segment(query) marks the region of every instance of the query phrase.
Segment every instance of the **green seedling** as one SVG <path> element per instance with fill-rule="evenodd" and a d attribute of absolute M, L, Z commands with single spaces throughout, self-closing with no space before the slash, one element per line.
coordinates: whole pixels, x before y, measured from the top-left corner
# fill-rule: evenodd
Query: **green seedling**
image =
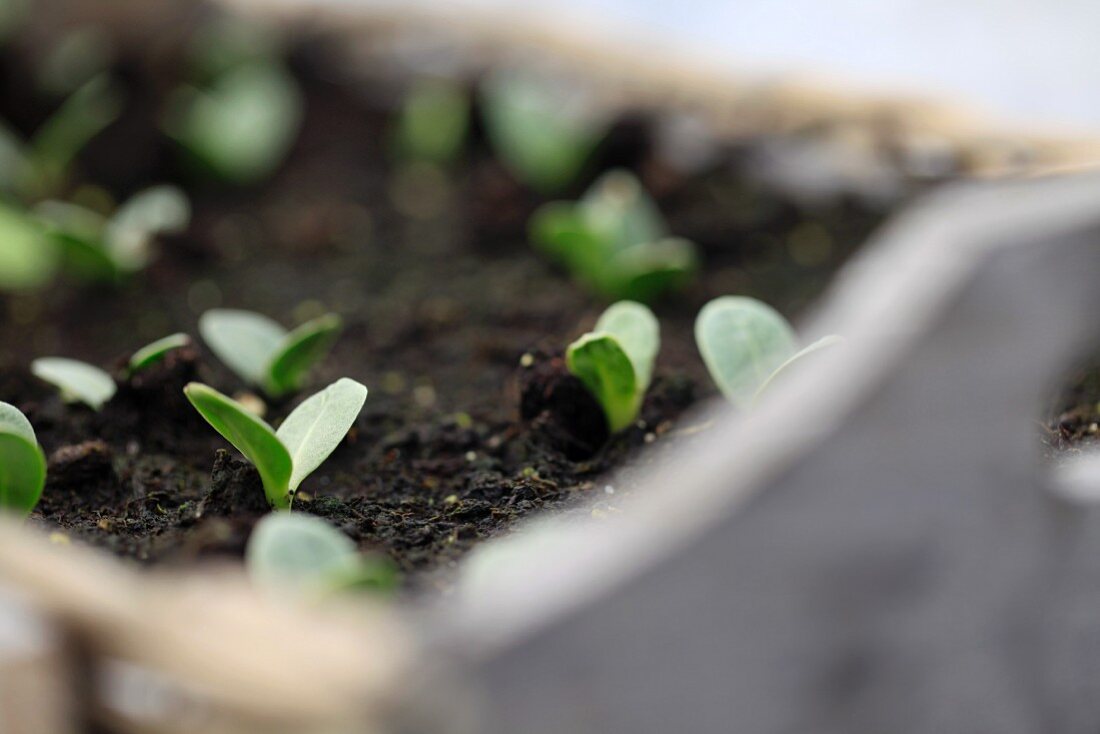
<path fill-rule="evenodd" d="M 392 591 L 398 583 L 397 570 L 387 558 L 359 554 L 354 543 L 343 533 L 320 518 L 302 514 L 275 513 L 260 520 L 249 539 L 245 554 L 246 567 L 253 582 L 262 588 L 291 591 L 297 595 L 316 598 L 327 596 L 335 592 L 360 589 L 384 593 Z"/>
<path fill-rule="evenodd" d="M 40 222 L 21 210 L 0 203 L 0 241 L 4 242 L 0 249 L 0 291 L 18 291 L 34 289 L 43 286 L 53 278 L 60 264 L 60 253 L 46 233 Z"/>
<path fill-rule="evenodd" d="M 218 357 L 240 377 L 251 384 L 260 387 L 271 397 L 280 397 L 299 390 L 312 368 L 326 356 L 342 329 L 342 320 L 336 314 L 328 314 L 312 320 L 289 332 L 276 322 L 260 314 L 241 310 L 215 309 L 204 313 L 199 322 L 199 330 L 205 342 Z"/>
<path fill-rule="evenodd" d="M 795 333 L 785 318 L 769 306 L 752 298 L 728 296 L 713 300 L 700 311 L 695 324 L 695 335 L 698 347 L 710 374 L 725 397 L 741 409 L 748 409 L 763 391 L 784 375 L 805 364 L 808 357 L 843 342 L 838 336 L 827 336 L 800 350 Z"/>
<path fill-rule="evenodd" d="M 611 433 L 621 431 L 635 421 L 652 378 L 653 367 L 660 345 L 659 323 L 649 308 L 635 302 L 623 301 L 610 306 L 599 319 L 593 332 L 586 334 L 569 346 L 566 353 L 566 361 L 569 371 L 581 381 L 602 407 Z"/>
<path fill-rule="evenodd" d="M 410 89 L 404 101 L 394 132 L 394 143 L 397 151 L 403 158 L 431 163 L 437 165 L 444 165 L 454 160 L 460 153 L 468 132 L 470 117 L 470 102 L 467 94 L 457 83 L 440 79 L 426 79 L 418 82 Z"/>
<path fill-rule="evenodd" d="M 114 380 L 108 373 L 93 365 L 71 359 L 55 357 L 35 359 L 30 366 L 32 374 L 57 388 L 65 402 L 81 402 L 97 412 L 115 395 L 117 388 Z"/>
<path fill-rule="evenodd" d="M 190 219 L 190 205 L 183 191 L 163 184 L 138 193 L 117 208 L 110 218 L 76 204 L 50 200 L 39 203 L 34 212 L 62 262 L 71 273 L 85 280 L 115 282 L 146 267 L 153 258 L 153 245 L 157 236 L 184 231 Z"/>
<path fill-rule="evenodd" d="M 282 162 L 296 138 L 302 117 L 303 101 L 297 84 L 271 50 L 258 43 L 222 39 L 203 52 L 199 62 L 200 69 L 207 77 L 197 86 L 181 88 L 173 95 L 165 125 L 166 130 L 200 167 L 220 179 L 239 185 L 255 183 L 269 176 Z"/>
<path fill-rule="evenodd" d="M 608 124 L 570 88 L 509 71 L 499 71 L 486 78 L 482 86 L 481 95 L 484 119 L 488 136 L 498 156 L 516 178 L 543 193 L 556 193 L 573 182 L 607 132 Z"/>
<path fill-rule="evenodd" d="M 290 509 L 294 494 L 300 485 L 336 448 L 351 428 L 367 397 L 367 388 L 354 380 L 343 378 L 304 401 L 286 419 L 277 431 L 238 402 L 203 384 L 191 383 L 185 389 L 185 394 L 196 409 L 212 427 L 236 448 L 258 469 L 269 504 L 276 509 Z"/>
<path fill-rule="evenodd" d="M 46 478 L 46 460 L 43 452 L 38 444 L 34 430 L 27 418 L 15 407 L 5 402 L 0 402 L 0 510 L 27 516 L 34 508 L 40 499 Z"/>
<path fill-rule="evenodd" d="M 131 376 L 164 360 L 167 355 L 171 352 L 191 345 L 192 341 L 189 335 L 182 333 L 176 333 L 160 339 L 153 342 L 134 353 L 128 363 L 128 371 Z"/>
<path fill-rule="evenodd" d="M 98 75 L 81 86 L 61 104 L 57 111 L 40 126 L 28 141 L 23 141 L 9 128 L 0 129 L 0 187 L 26 200 L 34 200 L 56 193 L 63 184 L 73 160 L 89 141 L 117 118 L 122 106 L 121 94 L 105 75 Z"/>
<path fill-rule="evenodd" d="M 577 202 L 550 202 L 535 212 L 530 223 L 530 238 L 535 246 L 568 268 L 574 276 L 592 290 L 608 297 L 647 301 L 685 284 L 697 268 L 698 258 L 695 246 L 687 240 L 668 236 L 667 227 L 655 204 L 634 176 L 622 169 L 605 173 Z"/>

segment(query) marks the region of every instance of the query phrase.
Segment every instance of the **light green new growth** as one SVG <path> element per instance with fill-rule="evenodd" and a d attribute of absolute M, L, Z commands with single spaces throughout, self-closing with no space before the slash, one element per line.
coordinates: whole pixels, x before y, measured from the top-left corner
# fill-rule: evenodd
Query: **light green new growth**
<path fill-rule="evenodd" d="M 302 514 L 277 513 L 263 518 L 254 529 L 245 551 L 245 563 L 253 582 L 265 589 L 283 589 L 309 597 L 320 597 L 336 591 L 352 588 L 369 588 L 376 591 L 389 591 L 397 584 L 397 571 L 388 560 L 361 555 L 352 541 L 344 534 L 320 518 Z"/>
<path fill-rule="evenodd" d="M 32 426 L 23 414 L 15 407 L 5 402 L 0 402 L 0 510 L 16 513 L 25 516 L 34 509 L 42 493 L 46 476 L 46 461 L 43 451 L 39 446 Z"/>
<path fill-rule="evenodd" d="M 254 464 L 259 472 L 269 504 L 276 509 L 289 509 L 298 487 L 336 448 L 353 425 L 367 397 L 367 388 L 354 380 L 343 378 L 306 400 L 291 413 L 277 431 L 239 403 L 208 386 L 193 382 L 185 388 L 185 393 L 192 404 L 211 426 Z"/>
<path fill-rule="evenodd" d="M 68 402 L 81 402 L 98 412 L 115 394 L 117 387 L 111 375 L 96 366 L 72 359 L 53 357 L 35 359 L 30 366 L 32 374 L 58 388 L 63 399 Z"/>
<path fill-rule="evenodd" d="M 660 345 L 659 325 L 656 318 L 648 308 L 639 303 L 624 301 L 611 305 L 598 320 L 595 330 L 585 335 L 569 346 L 566 353 L 567 368 L 581 381 L 602 407 L 611 431 L 617 432 L 629 426 L 636 419 L 652 377 L 653 367 Z"/>
<path fill-rule="evenodd" d="M 398 151 L 405 157 L 442 165 L 454 160 L 460 152 L 468 131 L 470 115 L 470 102 L 466 93 L 457 83 L 439 79 L 428 79 L 417 82 L 409 91 L 405 99 L 395 132 Z"/>
<path fill-rule="evenodd" d="M 214 309 L 204 313 L 199 322 L 199 330 L 204 340 L 218 358 L 244 380 L 263 389 L 270 397 L 280 397 L 299 390 L 311 369 L 327 355 L 342 328 L 342 320 L 336 314 L 328 314 L 312 320 L 289 332 L 268 317 L 253 312 L 231 309 Z"/>
<path fill-rule="evenodd" d="M 155 341 L 140 349 L 132 355 L 128 365 L 129 373 L 133 374 L 149 367 L 163 360 L 167 354 L 173 351 L 190 345 L 192 341 L 189 335 L 182 333 L 176 333 Z"/>
<path fill-rule="evenodd" d="M 574 91 L 563 85 L 558 85 L 514 72 L 500 71 L 486 78 L 481 90 L 487 134 L 501 160 L 519 180 L 543 192 L 558 191 L 573 181 L 605 135 L 608 127 L 606 121 L 595 116 Z"/>
<path fill-rule="evenodd" d="M 259 58 L 240 63 L 223 72 L 205 89 L 190 88 L 178 90 L 165 125 L 167 132 L 197 160 L 217 177 L 241 185 L 256 182 L 270 175 L 282 161 L 296 138 L 301 121 L 303 103 L 297 83 L 276 59 Z"/>
<path fill-rule="evenodd" d="M 669 236 L 664 222 L 655 204 L 635 177 L 626 171 L 616 170 L 605 174 L 576 202 L 551 202 L 537 210 L 530 222 L 530 237 L 533 244 L 563 264 L 582 282 L 595 291 L 613 298 L 626 298 L 645 301 L 683 285 L 697 268 L 698 260 L 695 246 L 686 240 Z"/>
<path fill-rule="evenodd" d="M 59 253 L 47 237 L 42 227 L 35 219 L 14 208 L 0 204 L 0 241 L 4 242 L 0 250 L 0 291 L 11 291 L 31 289 L 42 286 L 52 278 L 59 264 Z"/>
<path fill-rule="evenodd" d="M 795 334 L 789 323 L 776 311 L 762 302 L 746 297 L 727 296 L 713 300 L 700 311 L 695 324 L 695 337 L 701 354 L 713 380 L 728 400 L 743 409 L 750 407 L 757 396 L 782 375 L 790 371 L 807 357 L 842 341 L 839 337 L 828 336 L 799 351 Z"/>

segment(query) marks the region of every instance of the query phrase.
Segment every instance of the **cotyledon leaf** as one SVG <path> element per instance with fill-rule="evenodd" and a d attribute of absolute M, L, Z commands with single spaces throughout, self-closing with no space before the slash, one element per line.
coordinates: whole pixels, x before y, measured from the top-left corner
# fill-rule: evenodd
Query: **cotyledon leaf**
<path fill-rule="evenodd" d="M 277 436 L 289 453 L 292 460 L 292 472 L 289 482 L 290 491 L 295 491 L 304 479 L 310 474 L 331 454 L 344 438 L 355 421 L 365 402 L 368 392 L 366 386 L 347 378 L 343 378 L 306 400 L 293 411 L 278 429 Z"/>
<path fill-rule="evenodd" d="M 795 335 L 788 322 L 776 311 L 762 302 L 746 297 L 728 296 L 713 300 L 702 309 L 695 323 L 696 340 L 705 363 L 713 379 L 728 400 L 743 408 L 748 407 L 757 391 L 780 366 L 797 351 Z"/>
<path fill-rule="evenodd" d="M 26 516 L 36 506 L 44 487 L 46 472 L 46 462 L 44 454 L 39 446 L 32 426 L 23 414 L 15 407 L 5 402 L 0 402 L 0 510 L 14 511 Z"/>
<path fill-rule="evenodd" d="M 36 377 L 57 387 L 65 400 L 72 402 L 81 402 L 97 411 L 113 397 L 117 389 L 114 379 L 107 373 L 98 367 L 76 360 L 57 357 L 47 357 L 34 360 L 31 365 L 31 371 Z"/>
<path fill-rule="evenodd" d="M 258 470 L 269 502 L 275 509 L 290 509 L 289 485 L 293 468 L 290 453 L 267 423 L 250 412 L 237 402 L 208 386 L 198 383 L 189 383 L 184 390 L 185 394 L 195 408 L 212 427 L 244 455 Z"/>
<path fill-rule="evenodd" d="M 204 313 L 199 321 L 199 330 L 203 339 L 220 360 L 241 377 L 252 384 L 260 386 L 265 385 L 269 364 L 280 348 L 288 333 L 283 327 L 268 317 L 253 312 L 234 309 L 213 309 Z"/>
<path fill-rule="evenodd" d="M 342 328 L 342 320 L 336 314 L 327 314 L 299 326 L 284 337 L 276 349 L 267 368 L 265 388 L 271 396 L 276 397 L 299 390 L 310 369 L 328 353 Z"/>
<path fill-rule="evenodd" d="M 642 304 L 631 301 L 620 301 L 610 306 L 601 316 L 597 322 L 594 331 L 606 333 L 615 337 L 619 345 L 629 358 L 634 369 L 637 390 L 645 392 L 651 381 L 654 363 L 660 347 L 660 329 L 658 321 L 651 310 Z"/>
<path fill-rule="evenodd" d="M 639 391 L 633 364 L 615 337 L 605 333 L 588 333 L 569 346 L 566 353 L 566 360 L 569 371 L 578 378 L 593 395 L 603 408 L 610 431 L 616 432 L 626 428 L 636 418 L 643 391 Z"/>

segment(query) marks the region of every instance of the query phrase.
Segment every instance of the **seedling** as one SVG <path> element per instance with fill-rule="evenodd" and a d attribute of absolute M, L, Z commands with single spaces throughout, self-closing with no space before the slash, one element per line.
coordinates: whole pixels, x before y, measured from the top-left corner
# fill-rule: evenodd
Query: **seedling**
<path fill-rule="evenodd" d="M 698 261 L 695 245 L 686 240 L 668 236 L 666 226 L 655 204 L 635 177 L 622 169 L 605 173 L 578 202 L 552 202 L 537 210 L 530 223 L 530 237 L 535 246 L 563 264 L 587 287 L 607 297 L 649 301 L 664 292 L 681 286 L 687 282 L 697 267 Z"/>
<path fill-rule="evenodd" d="M 246 567 L 253 582 L 263 588 L 289 590 L 300 595 L 318 597 L 349 589 L 367 589 L 379 592 L 389 592 L 397 585 L 397 571 L 388 559 L 361 555 L 352 541 L 343 533 L 320 518 L 299 513 L 292 514 L 276 513 L 263 518 L 253 530 L 245 552 Z"/>
<path fill-rule="evenodd" d="M 296 138 L 302 117 L 303 103 L 299 88 L 278 57 L 274 43 L 261 33 L 237 23 L 223 23 L 204 30 L 195 44 L 196 85 L 177 89 L 170 102 L 164 128 L 190 156 L 191 161 L 217 178 L 239 185 L 255 183 L 269 176 L 282 161 Z"/>
<path fill-rule="evenodd" d="M 180 232 L 185 229 L 190 219 L 190 205 L 183 191 L 163 184 L 138 193 L 117 208 L 110 218 L 76 204 L 58 201 L 44 201 L 36 207 L 35 212 L 70 271 L 83 279 L 112 282 L 145 268 L 153 257 L 153 242 L 158 235 Z"/>
<path fill-rule="evenodd" d="M 40 223 L 19 209 L 0 204 L 0 240 L 3 244 L 0 248 L 0 291 L 17 291 L 38 288 L 50 281 L 56 272 L 60 261 L 60 253 L 47 236 Z"/>
<path fill-rule="evenodd" d="M 43 452 L 38 444 L 34 430 L 27 418 L 15 407 L 5 402 L 0 402 L 0 510 L 16 513 L 26 516 L 35 508 L 42 493 L 46 476 L 46 460 Z"/>
<path fill-rule="evenodd" d="M 88 142 L 118 117 L 122 104 L 121 95 L 105 75 L 98 75 L 80 87 L 62 103 L 58 110 L 37 129 L 29 141 L 24 141 L 7 127 L 0 129 L 0 186 L 26 200 L 33 200 L 55 193 L 64 182 L 71 163 Z"/>
<path fill-rule="evenodd" d="M 660 346 L 659 323 L 649 308 L 635 302 L 623 301 L 610 306 L 599 319 L 593 332 L 586 334 L 569 346 L 566 353 L 566 361 L 569 371 L 579 379 L 602 406 L 611 433 L 623 430 L 635 421 L 651 381 L 654 362 Z"/>
<path fill-rule="evenodd" d="M 199 322 L 199 330 L 205 342 L 220 359 L 241 378 L 253 385 L 260 387 L 271 397 L 280 397 L 299 390 L 311 369 L 326 356 L 342 328 L 342 322 L 338 315 L 328 314 L 312 320 L 289 332 L 276 322 L 260 314 L 235 309 L 214 309 L 204 313 Z"/>
<path fill-rule="evenodd" d="M 192 341 L 189 335 L 182 333 L 176 333 L 155 341 L 139 350 L 133 354 L 128 364 L 128 372 L 132 375 L 162 361 L 171 352 L 191 345 Z"/>
<path fill-rule="evenodd" d="M 286 419 L 277 431 L 238 402 L 203 384 L 191 383 L 185 389 L 185 394 L 196 409 L 212 427 L 244 455 L 258 469 L 269 504 L 276 509 L 290 509 L 294 494 L 300 485 L 336 448 L 353 425 L 367 397 L 367 388 L 354 380 L 343 378 L 304 401 Z"/>
<path fill-rule="evenodd" d="M 62 398 L 67 402 L 81 402 L 96 411 L 100 410 L 115 394 L 117 388 L 114 380 L 109 374 L 97 367 L 77 360 L 55 357 L 35 359 L 31 365 L 31 372 L 40 379 L 58 388 Z"/>
<path fill-rule="evenodd" d="M 728 296 L 713 300 L 700 311 L 695 324 L 696 341 L 708 370 L 718 387 L 730 402 L 743 409 L 749 408 L 760 394 L 780 377 L 805 362 L 807 357 L 842 342 L 838 336 L 828 336 L 800 350 L 795 333 L 785 318 L 769 306 L 752 298 Z"/>
<path fill-rule="evenodd" d="M 544 193 L 556 192 L 573 182 L 597 146 L 605 136 L 608 128 L 606 120 L 596 114 L 572 89 L 513 72 L 500 71 L 486 78 L 482 87 L 482 100 L 487 134 L 501 160 L 517 179 Z"/>
<path fill-rule="evenodd" d="M 460 152 L 468 132 L 470 116 L 470 101 L 464 90 L 456 83 L 439 79 L 428 79 L 417 82 L 409 91 L 404 101 L 394 134 L 396 148 L 401 156 L 408 159 L 443 165 L 453 161 Z"/>

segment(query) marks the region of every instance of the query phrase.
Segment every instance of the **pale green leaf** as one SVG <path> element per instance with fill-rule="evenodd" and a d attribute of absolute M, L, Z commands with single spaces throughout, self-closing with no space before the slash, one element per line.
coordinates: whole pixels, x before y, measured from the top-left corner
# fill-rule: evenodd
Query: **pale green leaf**
<path fill-rule="evenodd" d="M 645 242 L 625 248 L 615 253 L 605 265 L 607 276 L 605 290 L 609 295 L 643 301 L 649 301 L 664 293 L 682 288 L 689 282 L 698 268 L 699 261 L 695 245 L 689 241 L 681 238 L 667 238 L 651 242 Z"/>
<path fill-rule="evenodd" d="M 246 567 L 253 582 L 266 589 L 285 589 L 295 593 L 313 595 L 324 593 L 333 582 L 357 571 L 359 558 L 355 544 L 347 536 L 320 518 L 300 513 L 277 513 L 263 518 L 255 527 L 249 539 L 245 554 Z"/>
<path fill-rule="evenodd" d="M 266 390 L 271 396 L 276 397 L 299 390 L 310 370 L 327 355 L 342 329 L 342 320 L 336 314 L 328 314 L 303 324 L 292 331 L 283 338 L 272 355 L 266 370 Z"/>
<path fill-rule="evenodd" d="M 185 394 L 196 409 L 211 426 L 251 462 L 259 472 L 268 501 L 275 509 L 289 509 L 291 501 L 289 483 L 292 472 L 292 459 L 286 448 L 269 425 L 235 401 L 210 387 L 199 383 L 191 383 L 185 387 Z"/>
<path fill-rule="evenodd" d="M 579 202 L 587 227 L 605 243 L 611 253 L 631 246 L 656 241 L 666 236 L 666 225 L 656 205 L 634 175 L 625 170 L 617 169 L 603 174 L 586 192 Z"/>
<path fill-rule="evenodd" d="M 337 447 L 353 425 L 362 408 L 368 393 L 367 388 L 354 380 L 343 378 L 304 401 L 290 414 L 277 431 L 277 435 L 291 455 L 293 468 L 289 484 L 291 491 L 296 491 L 302 481 L 312 473 Z"/>
<path fill-rule="evenodd" d="M 214 309 L 204 313 L 199 321 L 199 331 L 207 345 L 219 359 L 244 380 L 252 384 L 261 386 L 266 384 L 269 364 L 282 347 L 287 332 L 282 326 L 265 316 L 247 311 L 231 309 Z"/>
<path fill-rule="evenodd" d="M 107 250 L 121 269 L 135 271 L 145 267 L 152 258 L 151 248 L 152 240 L 158 235 L 183 231 L 189 223 L 191 214 L 190 202 L 184 193 L 176 187 L 168 185 L 160 185 L 143 190 L 129 199 L 116 210 L 107 224 L 104 240 Z"/>
<path fill-rule="evenodd" d="M 42 286 L 53 277 L 59 265 L 60 256 L 57 245 L 49 239 L 39 223 L 22 212 L 4 205 L 0 204 L 0 240 L 3 244 L 0 248 L 0 290 L 24 290 Z"/>
<path fill-rule="evenodd" d="M 639 303 L 631 301 L 621 301 L 612 305 L 601 315 L 595 327 L 594 332 L 609 334 L 614 337 L 631 362 L 636 377 L 637 389 L 644 392 L 650 384 L 655 360 L 660 348 L 660 327 L 657 319 L 649 308 Z"/>
<path fill-rule="evenodd" d="M 114 379 L 107 373 L 98 367 L 80 361 L 64 358 L 48 357 L 34 360 L 31 365 L 31 371 L 36 377 L 57 387 L 64 399 L 70 402 L 81 402 L 97 411 L 113 397 L 117 389 Z"/>
<path fill-rule="evenodd" d="M 632 362 L 614 336 L 600 333 L 588 333 L 569 346 L 566 353 L 566 359 L 568 370 L 581 381 L 602 407 L 610 430 L 617 432 L 629 426 L 635 419 L 640 408 L 643 391 L 639 390 Z"/>
<path fill-rule="evenodd" d="M 205 91 L 195 90 L 177 99 L 176 114 L 169 122 L 168 131 L 194 155 L 220 177 L 239 184 L 253 183 L 267 176 L 280 164 L 296 138 L 302 114 L 302 97 L 293 78 L 277 63 L 256 61 L 239 66 L 223 74 Z"/>
<path fill-rule="evenodd" d="M 135 352 L 129 362 L 129 371 L 133 373 L 146 368 L 160 361 L 171 351 L 185 347 L 192 343 L 190 335 L 182 333 L 176 333 L 155 341 Z"/>
<path fill-rule="evenodd" d="M 574 180 L 606 132 L 606 123 L 596 118 L 571 89 L 503 70 L 487 78 L 482 87 L 485 121 L 488 135 L 499 157 L 518 179 L 542 191 L 559 190 Z"/>
<path fill-rule="evenodd" d="M 795 335 L 787 320 L 769 306 L 752 298 L 728 296 L 713 300 L 702 309 L 695 323 L 696 341 L 710 374 L 727 399 L 742 408 L 748 407 L 755 393 L 780 366 L 797 351 Z"/>
<path fill-rule="evenodd" d="M 0 401 L 0 430 L 12 434 L 17 435 L 25 439 L 30 443 L 37 444 L 37 438 L 31 423 L 19 409 L 8 403 Z"/>

